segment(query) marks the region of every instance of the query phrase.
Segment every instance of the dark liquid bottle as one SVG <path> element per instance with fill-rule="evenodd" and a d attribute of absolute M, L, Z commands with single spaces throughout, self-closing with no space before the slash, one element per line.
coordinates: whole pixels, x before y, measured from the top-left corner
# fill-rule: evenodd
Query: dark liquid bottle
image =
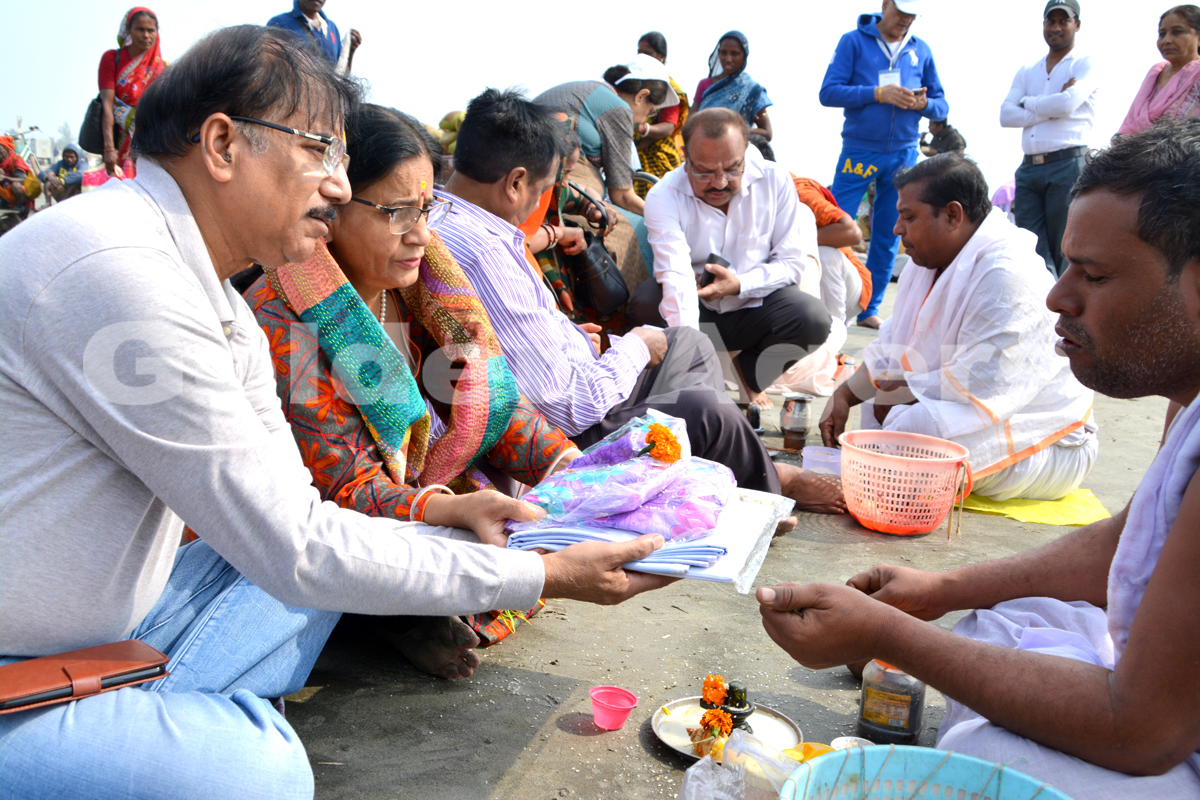
<path fill-rule="evenodd" d="M 916 743 L 921 732 L 926 684 L 881 661 L 871 661 L 863 671 L 862 690 L 858 723 L 858 735 L 877 744 L 911 745 Z"/>

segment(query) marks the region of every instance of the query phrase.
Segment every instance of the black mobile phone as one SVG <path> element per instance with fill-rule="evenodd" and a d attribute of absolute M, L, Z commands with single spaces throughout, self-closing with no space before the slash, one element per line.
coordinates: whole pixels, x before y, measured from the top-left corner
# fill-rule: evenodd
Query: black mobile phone
<path fill-rule="evenodd" d="M 710 253 L 705 264 L 716 264 L 728 268 L 731 263 L 721 256 L 715 253 Z M 700 279 L 699 286 L 701 288 L 708 286 L 715 280 L 715 274 L 705 269 Z"/>

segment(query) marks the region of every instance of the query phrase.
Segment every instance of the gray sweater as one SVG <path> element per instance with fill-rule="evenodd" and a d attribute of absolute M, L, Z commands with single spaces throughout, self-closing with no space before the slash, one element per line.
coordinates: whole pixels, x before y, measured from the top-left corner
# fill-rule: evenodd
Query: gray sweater
<path fill-rule="evenodd" d="M 0 655 L 36 656 L 127 638 L 158 600 L 171 569 L 184 520 L 224 558 L 261 588 L 288 605 L 374 614 L 447 615 L 535 605 L 545 579 L 540 556 L 480 544 L 471 532 L 365 516 L 320 500 L 280 408 L 267 341 L 245 302 L 227 284 L 220 284 L 186 200 L 169 173 L 144 158 L 135 181 L 117 181 L 36 215 L 0 240 L 0 454 Z"/>

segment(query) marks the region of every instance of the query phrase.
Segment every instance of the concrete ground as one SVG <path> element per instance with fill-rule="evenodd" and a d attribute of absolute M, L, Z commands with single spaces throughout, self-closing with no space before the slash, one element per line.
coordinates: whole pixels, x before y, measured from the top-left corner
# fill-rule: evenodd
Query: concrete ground
<path fill-rule="evenodd" d="M 482 654 L 483 663 L 472 678 L 450 682 L 417 672 L 380 643 L 339 627 L 302 692 L 288 699 L 287 714 L 308 749 L 320 800 L 613 798 L 676 798 L 684 771 L 694 762 L 659 743 L 649 724 L 653 712 L 667 701 L 699 694 L 701 682 L 709 671 L 747 682 L 751 699 L 780 711 L 798 723 L 808 741 L 825 742 L 854 732 L 859 687 L 843 668 L 815 671 L 800 666 L 773 645 L 761 627 L 754 595 L 738 595 L 730 586 L 685 580 L 611 608 L 553 599 L 531 624 Z M 1042 545 L 1071 530 L 967 513 L 960 538 L 947 542 L 945 528 L 921 538 L 900 538 L 869 532 L 850 518 L 801 514 L 798 529 L 774 542 L 755 583 L 843 581 L 882 560 L 936 571 L 1012 554 Z M 1098 463 L 1085 483 L 1112 512 L 1125 505 L 1156 452 L 1167 402 L 1158 398 L 1122 402 L 1097 396 L 1096 409 L 1102 443 Z M 606 733 L 593 725 L 588 689 L 597 684 L 616 684 L 637 693 L 641 702 L 623 729 Z M 928 691 L 922 745 L 932 745 L 945 708 L 941 695 Z M 875 332 L 853 326 L 845 350 L 857 357 Z M 768 444 L 779 446 L 778 405 L 764 416 Z M 896 285 L 891 285 L 883 313 L 887 316 Z M 821 444 L 815 430 L 808 443 Z M 958 616 L 939 622 L 950 627 Z"/>

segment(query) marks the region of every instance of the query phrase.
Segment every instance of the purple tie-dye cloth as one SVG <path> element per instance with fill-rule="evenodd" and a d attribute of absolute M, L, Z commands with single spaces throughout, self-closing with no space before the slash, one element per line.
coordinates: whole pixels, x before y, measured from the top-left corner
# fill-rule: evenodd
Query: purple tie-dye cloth
<path fill-rule="evenodd" d="M 694 539 L 712 531 L 736 484 L 732 471 L 720 464 L 691 456 L 685 421 L 653 410 L 633 420 L 583 452 L 568 468 L 545 479 L 521 498 L 546 510 L 546 518 L 528 523 L 509 522 L 509 529 L 515 532 L 566 524 L 619 529 L 641 533 L 659 533 L 669 541 Z M 681 460 L 669 465 L 648 456 L 637 455 L 645 446 L 650 423 L 665 424 L 680 441 Z"/>
<path fill-rule="evenodd" d="M 686 462 L 687 468 L 659 494 L 651 498 L 638 508 L 628 512 L 597 518 L 586 524 L 601 527 L 608 527 L 641 533 L 660 533 L 668 541 L 683 541 L 701 537 L 715 530 L 720 513 L 732 495 L 736 482 L 732 472 L 723 465 L 694 456 Z"/>

